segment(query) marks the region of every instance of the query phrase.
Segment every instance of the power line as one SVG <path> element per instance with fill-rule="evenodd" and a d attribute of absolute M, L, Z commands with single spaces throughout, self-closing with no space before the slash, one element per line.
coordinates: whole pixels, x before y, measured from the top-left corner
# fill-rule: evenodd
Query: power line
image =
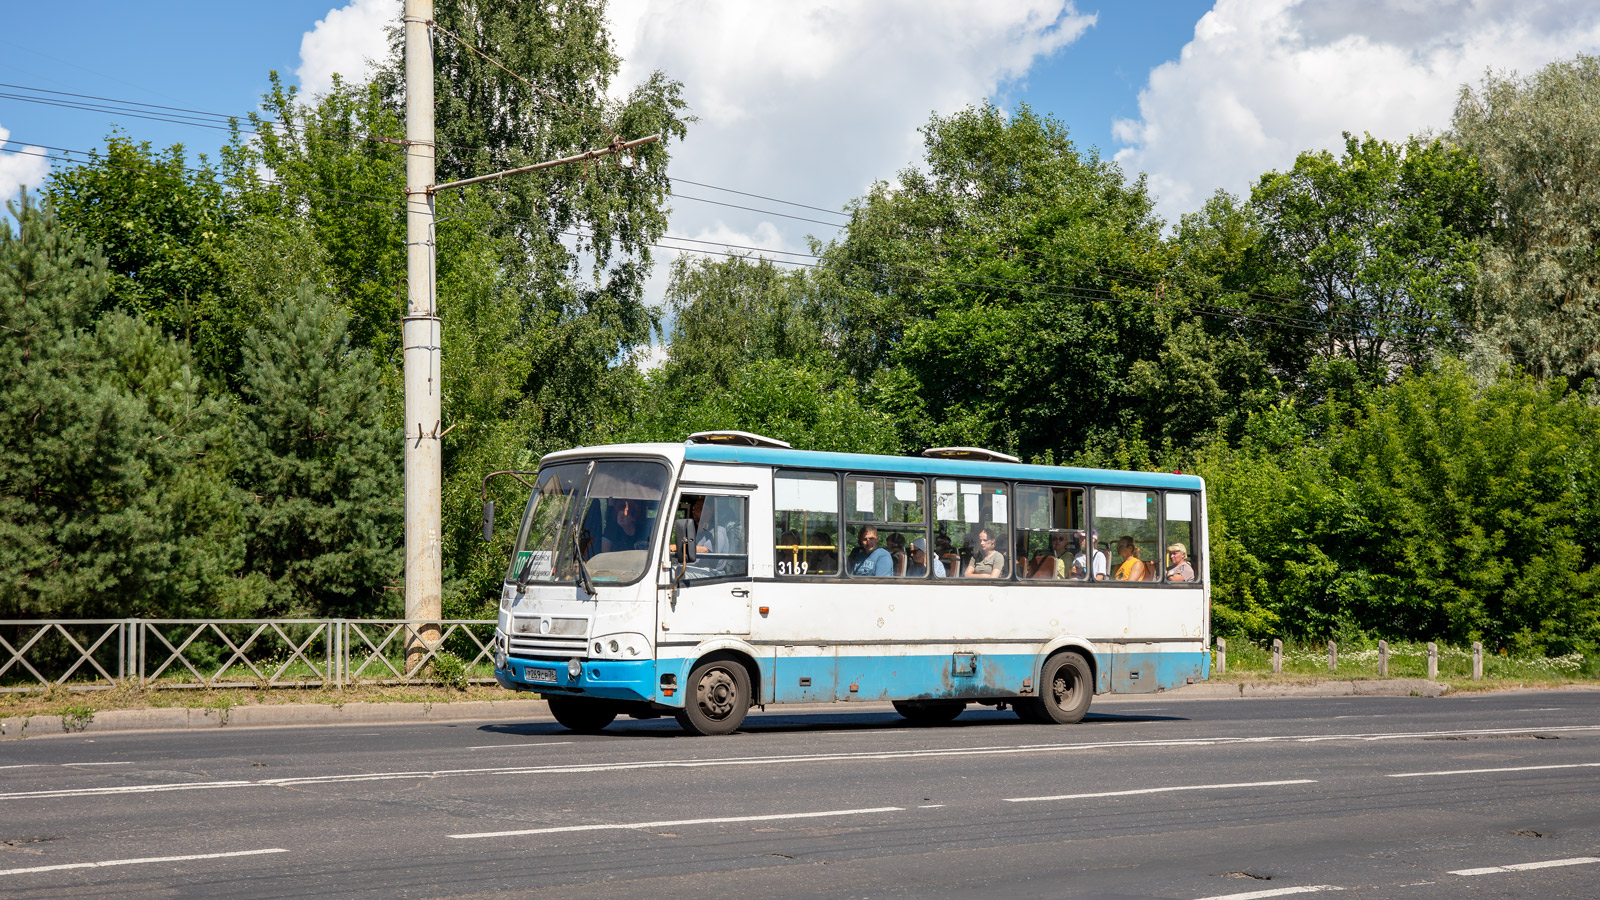
<path fill-rule="evenodd" d="M 694 186 L 746 196 L 770 202 L 799 207 L 846 218 L 851 218 L 848 214 L 833 210 L 801 203 L 779 199 L 768 196 L 732 189 L 676 177 L 669 176 L 669 180 Z"/>
<path fill-rule="evenodd" d="M 674 190 L 672 196 L 683 199 L 696 201 L 714 205 L 759 213 L 793 220 L 807 222 L 827 226 L 835 229 L 848 227 L 848 223 L 831 223 L 818 220 L 779 212 L 734 204 L 681 194 Z"/>

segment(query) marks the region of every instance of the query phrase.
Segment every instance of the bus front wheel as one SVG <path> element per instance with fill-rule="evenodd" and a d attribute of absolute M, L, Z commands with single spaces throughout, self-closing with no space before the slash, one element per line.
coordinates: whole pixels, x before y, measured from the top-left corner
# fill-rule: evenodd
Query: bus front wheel
<path fill-rule="evenodd" d="M 750 676 L 743 665 L 732 659 L 712 659 L 698 663 L 691 671 L 688 679 L 689 693 L 684 711 L 675 715 L 679 723 L 688 733 L 707 736 L 728 734 L 738 729 L 745 717 L 751 701 Z"/>
<path fill-rule="evenodd" d="M 598 733 L 610 724 L 616 717 L 617 713 L 616 709 L 596 701 L 560 696 L 546 695 L 545 699 L 552 715 L 558 723 L 575 732 L 582 733 Z"/>
<path fill-rule="evenodd" d="M 1088 662 L 1079 653 L 1067 652 L 1050 657 L 1043 667 L 1040 680 L 1040 696 L 1027 702 L 1018 701 L 1015 705 L 1016 713 L 1025 721 L 1044 724 L 1072 724 L 1081 721 L 1088 709 L 1093 695 L 1093 680 Z"/>

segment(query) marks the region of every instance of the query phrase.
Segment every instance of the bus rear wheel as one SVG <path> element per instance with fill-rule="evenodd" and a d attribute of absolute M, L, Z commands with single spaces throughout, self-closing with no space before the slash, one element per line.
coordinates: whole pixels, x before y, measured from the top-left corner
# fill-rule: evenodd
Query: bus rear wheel
<path fill-rule="evenodd" d="M 598 733 L 609 725 L 616 717 L 617 713 L 616 709 L 596 701 L 560 696 L 545 695 L 552 716 L 563 726 L 575 732 L 587 734 Z"/>
<path fill-rule="evenodd" d="M 1093 680 L 1088 662 L 1077 652 L 1064 652 L 1051 657 L 1043 667 L 1040 680 L 1040 696 L 1025 703 L 1020 701 L 1016 705 L 1017 714 L 1025 721 L 1043 724 L 1072 724 L 1081 721 L 1089 708 L 1093 694 Z"/>
<path fill-rule="evenodd" d="M 691 670 L 688 680 L 689 691 L 684 711 L 675 714 L 679 723 L 688 733 L 706 736 L 729 734 L 738 729 L 747 714 L 751 698 L 749 674 L 743 665 L 732 659 L 711 659 L 699 663 Z"/>
<path fill-rule="evenodd" d="M 941 725 L 951 722 L 963 712 L 967 702 L 959 700 L 908 700 L 892 702 L 896 712 L 914 725 L 923 726 Z"/>

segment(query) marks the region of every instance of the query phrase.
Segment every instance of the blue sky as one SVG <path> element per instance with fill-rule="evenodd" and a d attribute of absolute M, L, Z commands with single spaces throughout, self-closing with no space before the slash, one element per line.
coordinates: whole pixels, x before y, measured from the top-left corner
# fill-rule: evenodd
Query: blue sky
<path fill-rule="evenodd" d="M 1447 127 L 1457 92 L 1490 68 L 1527 72 L 1578 52 L 1600 53 L 1600 5 L 1588 0 L 1162 0 L 1093 4 L 1084 0 L 790 0 L 768 3 L 721 0 L 613 0 L 607 10 L 623 65 L 618 85 L 634 84 L 657 67 L 682 82 L 698 122 L 672 152 L 674 176 L 834 209 L 919 159 L 919 125 L 989 97 L 1005 108 L 1022 101 L 1065 122 L 1081 149 L 1096 147 L 1130 174 L 1147 173 L 1158 213 L 1172 223 L 1220 187 L 1243 195 L 1262 172 L 1289 167 L 1299 151 L 1339 147 L 1343 130 L 1391 139 Z M 184 0 L 84 0 L 71 4 L 12 3 L 0 39 L 0 83 L 226 113 L 253 110 L 274 68 L 293 84 L 302 65 L 313 83 L 335 69 L 348 75 L 383 46 L 382 24 L 398 14 L 398 0 L 277 0 L 261 3 Z M 114 125 L 160 148 L 181 141 L 192 154 L 221 146 L 222 132 L 90 111 L 65 109 L 0 96 L 0 129 L 14 141 L 0 151 L 0 200 L 45 177 L 37 158 L 14 155 L 20 144 L 96 149 Z M 767 212 L 744 212 L 682 198 L 674 203 L 671 233 L 698 240 L 801 252 L 808 234 L 827 238 L 832 229 L 776 214 L 793 208 L 764 203 Z"/>
<path fill-rule="evenodd" d="M 1180 50 L 1193 37 L 1196 22 L 1211 8 L 1213 0 L 1145 0 L 1077 6 L 1080 13 L 1096 15 L 1096 23 L 1072 44 L 1036 63 L 1020 83 L 1002 87 L 993 98 L 999 103 L 1026 102 L 1038 112 L 1048 112 L 1066 123 L 1079 149 L 1097 148 L 1106 157 L 1116 148 L 1110 127 L 1113 119 L 1138 117 L 1137 97 L 1153 68 L 1178 56 Z"/>
<path fill-rule="evenodd" d="M 299 66 L 301 36 L 331 7 L 330 0 L 273 0 L 269 3 L 202 2 L 82 0 L 69 6 L 47 3 L 11 3 L 6 14 L 7 27 L 0 34 L 0 81 L 16 85 L 224 113 L 246 113 L 253 109 L 268 85 L 268 72 L 277 69 L 293 82 L 293 71 Z M 175 143 L 214 154 L 225 138 L 223 132 L 0 98 L 0 125 L 11 132 L 11 140 L 83 150 L 104 146 L 104 137 L 118 124 L 131 136 L 162 147 Z M 69 30 L 63 28 L 66 15 L 73 21 Z"/>
<path fill-rule="evenodd" d="M 0 81 L 14 85 L 222 113 L 248 113 L 268 86 L 267 72 L 277 70 L 291 85 L 300 64 L 301 37 L 335 5 L 329 0 L 277 0 L 268 4 L 168 1 L 137 3 L 85 0 L 74 5 L 71 41 L 60 41 L 61 8 L 50 4 L 16 4 L 7 14 L 8 27 L 0 38 Z M 1111 120 L 1137 115 L 1137 95 L 1151 67 L 1176 56 L 1212 0 L 1146 0 L 1140 3 L 1077 8 L 1098 18 L 1079 40 L 1036 62 L 1023 77 L 1000 84 L 990 98 L 1005 106 L 1023 101 L 1066 122 L 1081 147 L 1112 151 Z M 0 124 L 15 142 L 82 150 L 101 147 L 113 127 L 161 148 L 181 142 L 191 154 L 214 153 L 226 137 L 220 131 L 94 111 L 70 109 L 0 97 Z M 746 184 L 746 188 L 763 191 L 765 184 Z"/>

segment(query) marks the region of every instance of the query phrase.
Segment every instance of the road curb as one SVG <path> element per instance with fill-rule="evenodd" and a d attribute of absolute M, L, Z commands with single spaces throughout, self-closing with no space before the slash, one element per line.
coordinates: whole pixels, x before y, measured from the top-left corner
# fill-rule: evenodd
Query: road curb
<path fill-rule="evenodd" d="M 224 708 L 168 708 L 98 711 L 85 717 L 50 715 L 0 718 L 0 741 L 71 734 L 199 729 L 475 721 L 503 718 L 521 721 L 549 716 L 547 704 L 541 700 L 516 699 L 500 701 L 464 701 L 429 703 L 278 704 Z M 1361 681 L 1327 681 L 1308 684 L 1284 684 L 1265 682 L 1206 682 L 1152 694 L 1104 695 L 1095 699 L 1096 705 L 1181 699 L 1191 700 L 1315 698 L 1352 696 L 1439 697 L 1451 691 L 1448 684 L 1421 679 L 1392 679 Z M 888 704 L 845 702 L 772 706 L 767 713 L 861 710 Z"/>
<path fill-rule="evenodd" d="M 415 703 L 279 704 L 222 708 L 170 708 L 97 711 L 85 717 L 51 715 L 0 718 L 0 740 L 68 734 L 199 729 L 364 724 L 445 722 L 507 718 L 524 719 L 549 716 L 545 701 L 520 699 L 500 701 L 467 701 L 436 703 Z"/>

